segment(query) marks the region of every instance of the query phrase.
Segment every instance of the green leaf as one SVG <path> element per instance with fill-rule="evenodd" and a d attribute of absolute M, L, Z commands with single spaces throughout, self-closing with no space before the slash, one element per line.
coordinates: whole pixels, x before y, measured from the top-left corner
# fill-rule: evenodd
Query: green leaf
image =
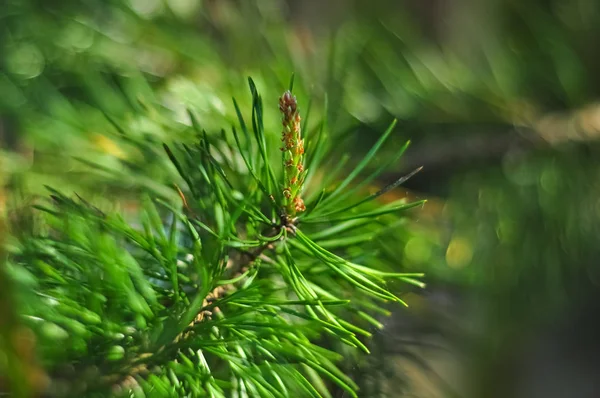
<path fill-rule="evenodd" d="M 241 146 L 240 141 L 235 128 L 232 129 L 236 143 L 240 151 L 240 154 L 249 172 L 254 179 L 258 185 L 260 189 L 266 197 L 270 197 L 271 194 L 269 192 L 262 182 L 257 176 Z M 275 207 L 274 201 L 271 201 L 272 206 Z"/>
<path fill-rule="evenodd" d="M 338 222 L 342 221 L 355 220 L 365 218 L 375 219 L 376 217 L 399 211 L 403 211 L 408 210 L 415 207 L 420 206 L 427 202 L 427 200 L 421 200 L 414 202 L 410 203 L 396 204 L 400 201 L 395 202 L 389 206 L 385 206 L 380 209 L 363 213 L 356 214 L 345 216 L 335 217 L 331 218 L 326 216 L 322 216 L 314 219 L 303 220 L 304 223 Z"/>
<path fill-rule="evenodd" d="M 167 145 L 168 144 L 163 143 L 163 147 L 169 158 L 171 162 L 175 167 L 179 174 L 184 180 L 188 186 L 193 195 L 197 196 L 196 195 L 195 187 L 193 183 L 171 150 Z"/>
<path fill-rule="evenodd" d="M 398 122 L 395 118 L 394 120 L 388 128 L 371 149 L 361 161 L 338 186 L 330 196 L 325 200 L 323 204 L 333 199 L 355 179 L 360 173 L 369 163 L 392 132 Z"/>
<path fill-rule="evenodd" d="M 394 156 L 385 162 L 370 175 L 362 180 L 361 183 L 350 189 L 333 200 L 329 203 L 326 208 L 330 208 L 336 204 L 344 201 L 359 192 L 380 175 L 383 171 L 387 170 L 400 159 L 410 144 L 410 141 L 407 141 Z M 406 176 L 402 177 L 379 192 L 359 203 L 360 205 L 385 193 L 406 181 L 422 168 L 420 168 Z M 357 204 L 351 207 L 357 206 Z"/>

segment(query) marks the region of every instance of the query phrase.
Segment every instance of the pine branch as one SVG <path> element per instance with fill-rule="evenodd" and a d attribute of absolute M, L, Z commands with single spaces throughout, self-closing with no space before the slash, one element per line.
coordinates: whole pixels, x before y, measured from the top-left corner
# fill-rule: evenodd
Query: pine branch
<path fill-rule="evenodd" d="M 23 307 L 28 324 L 38 334 L 51 382 L 46 392 L 50 396 L 79 396 L 87 394 L 128 395 L 151 391 L 161 394 L 221 397 L 238 396 L 282 397 L 327 396 L 333 384 L 357 397 L 357 385 L 335 365 L 342 356 L 317 344 L 324 337 L 369 352 L 365 340 L 372 334 L 365 328 L 383 326 L 371 313 L 382 312 L 381 301 L 404 302 L 385 286 L 389 279 L 419 286 L 421 274 L 408 274 L 385 268 L 376 258 L 378 238 L 361 242 L 360 236 L 376 237 L 386 223 L 393 225 L 399 213 L 422 203 L 393 202 L 380 208 L 373 199 L 390 191 L 404 179 L 370 197 L 353 199 L 350 206 L 337 204 L 341 197 L 353 198 L 357 191 L 345 189 L 350 180 L 357 178 L 391 133 L 392 127 L 341 185 L 330 192 L 307 185 L 298 101 L 289 91 L 281 99 L 284 151 L 281 163 L 274 163 L 263 124 L 262 98 L 251 80 L 252 122 L 247 124 L 239 107 L 235 104 L 242 134 L 218 140 L 203 131 L 191 115 L 198 143 L 163 147 L 185 186 L 174 185 L 181 201 L 179 205 L 154 197 L 151 191 L 143 201 L 138 226 L 131 226 L 120 216 L 97 208 L 92 202 L 75 195 L 74 199 L 50 187 L 50 203 L 35 206 L 46 219 L 46 229 L 23 237 L 17 250 L 10 254 L 10 263 L 36 281 Z M 312 210 L 307 213 L 301 196 L 305 189 L 324 191 L 322 199 L 310 204 Z M 228 161 L 222 153 L 238 154 L 243 163 Z M 318 167 L 323 154 L 311 159 L 311 167 Z M 56 344 L 61 339 L 70 343 L 66 348 Z M 322 240 L 335 234 L 336 241 Z"/>

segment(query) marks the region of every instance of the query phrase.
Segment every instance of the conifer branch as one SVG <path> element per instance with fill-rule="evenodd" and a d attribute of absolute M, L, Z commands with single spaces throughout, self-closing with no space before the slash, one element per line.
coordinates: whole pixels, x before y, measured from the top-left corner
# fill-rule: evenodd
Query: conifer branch
<path fill-rule="evenodd" d="M 233 130 L 233 138 L 217 139 L 201 129 L 192 115 L 199 143 L 163 148 L 185 186 L 174 185 L 182 204 L 178 206 L 160 199 L 151 191 L 145 200 L 136 227 L 118 215 L 98 209 L 93 202 L 78 196 L 72 198 L 50 187 L 50 203 L 36 206 L 47 223 L 46 231 L 20 237 L 20 246 L 8 257 L 12 269 L 30 275 L 36 284 L 22 290 L 31 293 L 24 319 L 40 339 L 51 381 L 46 392 L 48 396 L 80 396 L 88 394 L 128 395 L 151 391 L 162 396 L 256 396 L 271 398 L 327 396 L 334 385 L 356 398 L 358 386 L 336 366 L 341 356 L 317 343 L 331 339 L 368 352 L 369 325 L 381 328 L 381 323 L 368 312 L 378 311 L 382 301 L 404 302 L 385 285 L 393 279 L 420 286 L 419 274 L 405 274 L 377 259 L 379 238 L 361 242 L 360 236 L 377 236 L 383 223 L 394 223 L 400 213 L 421 203 L 394 202 L 381 207 L 372 200 L 401 184 L 404 179 L 367 198 L 354 198 L 358 192 L 345 188 L 368 165 L 393 129 L 393 124 L 364 159 L 333 192 L 315 185 L 310 188 L 324 193 L 307 214 L 302 195 L 307 176 L 297 99 L 288 91 L 278 101 L 283 123 L 283 165 L 270 165 L 271 153 L 263 124 L 262 100 L 251 79 L 252 123 L 246 123 L 241 109 L 234 103 L 242 135 Z M 65 352 L 56 349 L 59 339 L 68 339 L 73 347 Z M 244 166 L 226 159 L 223 153 L 239 154 Z M 311 167 L 321 167 L 322 147 L 316 148 L 320 155 L 312 158 Z M 335 245 L 322 239 L 336 234 Z M 338 205 L 349 197 L 354 205 Z"/>

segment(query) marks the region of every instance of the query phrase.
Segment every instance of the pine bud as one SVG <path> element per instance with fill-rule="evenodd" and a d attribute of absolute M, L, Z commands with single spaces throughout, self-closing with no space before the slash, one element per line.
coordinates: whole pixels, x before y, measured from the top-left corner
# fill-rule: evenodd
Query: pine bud
<path fill-rule="evenodd" d="M 282 120 L 283 127 L 282 136 L 282 141 L 283 145 L 281 149 L 284 154 L 284 191 L 283 189 L 285 211 L 288 216 L 293 217 L 299 212 L 305 211 L 305 205 L 300 195 L 302 191 L 306 172 L 303 164 L 304 146 L 304 142 L 301 136 L 301 128 L 300 124 L 301 118 L 298 111 L 296 97 L 292 95 L 290 91 L 286 91 L 281 97 L 279 103 L 279 108 L 283 115 Z"/>

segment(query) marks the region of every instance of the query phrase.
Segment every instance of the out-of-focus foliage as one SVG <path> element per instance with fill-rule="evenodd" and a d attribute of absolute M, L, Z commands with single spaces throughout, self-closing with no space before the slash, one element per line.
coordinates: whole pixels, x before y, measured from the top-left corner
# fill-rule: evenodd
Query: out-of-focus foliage
<path fill-rule="evenodd" d="M 22 157 L 12 153 L 6 155 L 13 171 L 30 170 L 29 179 L 33 188 L 53 180 L 73 187 L 94 186 L 95 181 L 89 178 L 88 168 L 72 158 L 85 153 L 86 159 L 110 168 L 122 168 L 125 163 L 144 173 L 138 178 L 161 180 L 164 164 L 155 164 L 156 156 L 142 153 L 127 144 L 106 117 L 123 119 L 130 139 L 153 141 L 185 139 L 185 131 L 190 124 L 187 109 L 193 109 L 206 130 L 213 132 L 235 121 L 235 114 L 223 99 L 240 94 L 239 87 L 244 87 L 246 76 L 254 76 L 258 87 L 271 98 L 276 98 L 286 85 L 293 67 L 285 41 L 287 33 L 283 28 L 283 21 L 276 8 L 247 4 L 243 13 L 231 2 L 203 3 L 196 0 L 163 2 L 44 2 L 11 0 L 3 7 L 0 43 L 4 55 L 0 76 L 3 115 L 2 135 L 6 141 L 21 149 Z M 177 113 L 179 125 L 166 121 L 164 111 Z M 269 119 L 269 133 L 278 134 L 277 119 Z M 259 21 L 272 32 L 252 28 L 253 21 Z M 317 117 L 320 108 L 312 110 Z M 125 174 L 132 176 L 130 166 Z"/>

